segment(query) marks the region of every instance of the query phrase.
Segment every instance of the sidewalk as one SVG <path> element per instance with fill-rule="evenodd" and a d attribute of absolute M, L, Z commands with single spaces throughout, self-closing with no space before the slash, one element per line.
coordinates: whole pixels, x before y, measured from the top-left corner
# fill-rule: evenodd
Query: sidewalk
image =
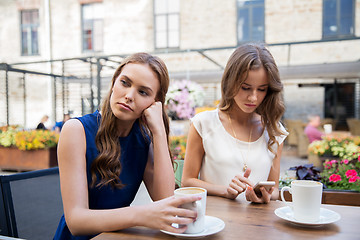
<path fill-rule="evenodd" d="M 284 146 L 283 149 L 280 166 L 280 177 L 284 176 L 284 175 L 289 168 L 292 167 L 307 164 L 309 163 L 307 158 L 301 158 L 297 156 L 296 149 L 297 151 L 296 147 Z"/>

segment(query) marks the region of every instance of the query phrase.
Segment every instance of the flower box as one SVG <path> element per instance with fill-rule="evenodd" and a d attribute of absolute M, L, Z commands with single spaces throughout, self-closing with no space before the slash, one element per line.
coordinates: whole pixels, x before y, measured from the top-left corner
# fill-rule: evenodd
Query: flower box
<path fill-rule="evenodd" d="M 28 151 L 20 150 L 15 147 L 4 147 L 0 146 L 0 169 L 7 170 L 26 171 L 44 169 L 53 167 L 57 166 L 57 156 L 56 147 L 34 150 L 26 150 Z"/>
<path fill-rule="evenodd" d="M 360 206 L 360 192 L 352 191 L 327 189 L 323 191 L 322 198 L 322 204 L 347 205 L 354 206 Z M 286 201 L 291 201 L 292 198 L 290 193 L 287 191 L 284 192 L 284 197 Z M 279 200 L 281 200 L 280 196 L 281 188 L 279 191 Z"/>

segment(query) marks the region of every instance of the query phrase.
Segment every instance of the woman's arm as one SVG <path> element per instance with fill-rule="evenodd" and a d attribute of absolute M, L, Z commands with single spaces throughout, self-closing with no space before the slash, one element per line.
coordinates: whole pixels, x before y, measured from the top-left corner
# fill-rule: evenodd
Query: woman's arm
<path fill-rule="evenodd" d="M 161 102 L 155 102 L 148 108 L 144 112 L 145 118 L 153 137 L 153 142 L 150 146 L 149 151 L 149 156 L 144 175 L 144 181 L 149 193 L 151 197 L 154 201 L 162 199 L 173 195 L 173 192 L 175 188 L 175 178 L 172 164 L 168 148 L 168 144 L 167 137 L 164 125 L 162 118 L 162 106 Z"/>
<path fill-rule="evenodd" d="M 278 200 L 279 194 L 279 187 L 280 167 L 280 162 L 283 145 L 283 142 L 278 148 L 277 152 L 277 156 L 273 161 L 271 169 L 268 177 L 268 181 L 275 181 L 275 186 L 271 188 L 269 192 L 263 187 L 260 188 L 262 195 L 261 197 L 258 197 L 255 193 L 252 188 L 248 188 L 246 191 L 246 199 L 249 201 L 259 203 L 267 203 L 271 200 Z"/>
<path fill-rule="evenodd" d="M 272 200 L 278 200 L 279 194 L 279 187 L 280 169 L 280 163 L 283 146 L 283 143 L 279 145 L 277 152 L 277 157 L 273 160 L 273 164 L 270 171 L 268 179 L 270 181 L 275 181 L 275 185 L 271 197 Z"/>
<path fill-rule="evenodd" d="M 58 152 L 61 188 L 65 218 L 70 231 L 74 235 L 88 235 L 97 234 L 106 231 L 114 231 L 134 226 L 143 226 L 156 229 L 163 229 L 169 231 L 181 233 L 186 228 L 176 229 L 171 226 L 171 223 L 187 224 L 193 221 L 196 216 L 195 212 L 184 209 L 177 208 L 178 206 L 187 202 L 199 200 L 193 197 L 177 198 L 172 197 L 147 205 L 104 210 L 95 210 L 89 209 L 88 190 L 86 171 L 86 161 L 85 157 L 86 147 L 85 133 L 81 123 L 74 119 L 67 122 L 62 130 L 58 146 Z M 177 215 L 185 217 L 174 217 Z"/>
<path fill-rule="evenodd" d="M 234 197 L 232 192 L 228 191 L 229 186 L 218 185 L 212 184 L 198 179 L 199 173 L 201 168 L 202 162 L 205 152 L 202 142 L 202 138 L 201 137 L 193 125 L 191 124 L 188 135 L 184 166 L 183 169 L 182 180 L 181 184 L 185 187 L 190 186 L 196 186 L 206 188 L 209 195 L 213 195 L 225 197 L 230 198 L 234 198 L 238 195 L 237 190 Z"/>
<path fill-rule="evenodd" d="M 85 152 L 86 154 L 86 142 L 84 129 L 80 121 L 74 119 L 67 122 L 62 129 L 58 146 L 58 152 L 60 179 L 65 218 L 70 231 L 75 235 L 86 235 L 95 234 L 104 231 L 111 231 L 135 225 L 135 217 L 136 209 L 133 211 L 127 208 L 114 210 L 89 210 L 88 190 Z M 121 217 L 122 216 L 127 216 L 127 218 Z"/>

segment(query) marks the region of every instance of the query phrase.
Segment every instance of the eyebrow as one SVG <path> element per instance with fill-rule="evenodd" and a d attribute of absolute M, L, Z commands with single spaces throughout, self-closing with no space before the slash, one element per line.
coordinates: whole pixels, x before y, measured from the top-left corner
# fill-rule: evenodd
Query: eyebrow
<path fill-rule="evenodd" d="M 267 87 L 270 85 L 268 84 L 264 84 L 259 86 L 257 87 Z M 248 86 L 253 86 L 244 82 L 243 84 L 247 85 Z"/>
<path fill-rule="evenodd" d="M 133 81 L 126 75 L 120 75 L 120 78 L 123 77 L 128 81 L 131 83 L 133 83 Z M 144 89 L 152 92 L 153 94 L 153 90 L 149 87 L 145 86 L 140 86 L 141 89 Z"/>

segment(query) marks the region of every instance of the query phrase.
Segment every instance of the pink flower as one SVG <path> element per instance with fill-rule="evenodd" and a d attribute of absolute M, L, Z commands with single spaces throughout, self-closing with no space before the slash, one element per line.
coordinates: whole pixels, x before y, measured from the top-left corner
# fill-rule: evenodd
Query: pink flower
<path fill-rule="evenodd" d="M 341 163 L 348 164 L 349 162 L 349 160 L 347 159 L 345 159 L 341 161 Z"/>
<path fill-rule="evenodd" d="M 357 175 L 357 174 L 356 170 L 352 169 L 351 170 L 347 170 L 345 174 L 347 178 L 350 178 L 358 176 Z"/>
<path fill-rule="evenodd" d="M 329 177 L 329 181 L 332 182 L 337 182 L 342 180 L 340 175 L 334 174 L 333 174 Z"/>
<path fill-rule="evenodd" d="M 349 180 L 349 183 L 353 183 L 357 181 L 359 178 L 360 180 L 360 177 L 358 176 L 353 176 L 355 177 L 351 177 Z"/>
<path fill-rule="evenodd" d="M 360 162 L 360 154 L 358 157 L 358 162 Z"/>
<path fill-rule="evenodd" d="M 332 166 L 330 161 L 325 161 L 324 166 L 326 169 L 330 169 Z"/>
<path fill-rule="evenodd" d="M 331 160 L 330 164 L 331 162 L 331 166 L 332 165 L 337 163 L 337 160 Z"/>

